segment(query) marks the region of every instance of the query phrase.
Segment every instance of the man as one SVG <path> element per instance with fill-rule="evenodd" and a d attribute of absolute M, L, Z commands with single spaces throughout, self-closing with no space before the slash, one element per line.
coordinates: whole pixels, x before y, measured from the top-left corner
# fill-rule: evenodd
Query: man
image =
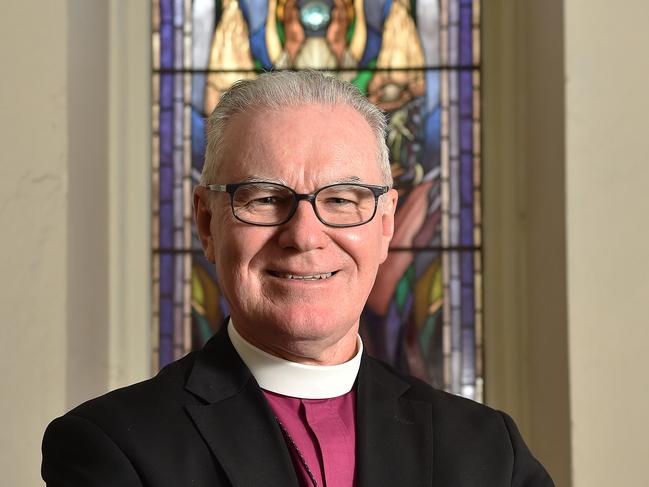
<path fill-rule="evenodd" d="M 42 475 L 49 486 L 331 486 L 553 486 L 543 467 L 531 456 L 510 417 L 476 403 L 434 389 L 363 354 L 358 331 L 359 318 L 381 262 L 386 258 L 392 231 L 397 195 L 392 186 L 381 113 L 350 85 L 313 72 L 268 74 L 236 85 L 224 94 L 208 123 L 208 144 L 202 180 L 194 195 L 196 225 L 207 258 L 214 263 L 232 314 L 220 331 L 200 352 L 193 353 L 163 369 L 155 378 L 87 402 L 50 424 L 44 437 Z"/>

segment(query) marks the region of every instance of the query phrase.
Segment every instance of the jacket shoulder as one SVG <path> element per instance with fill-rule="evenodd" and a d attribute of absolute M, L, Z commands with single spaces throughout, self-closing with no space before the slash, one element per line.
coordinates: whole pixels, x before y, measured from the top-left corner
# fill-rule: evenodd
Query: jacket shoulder
<path fill-rule="evenodd" d="M 507 414 L 469 399 L 439 390 L 416 378 L 395 369 L 389 365 L 375 359 L 370 359 L 374 367 L 378 367 L 385 373 L 393 374 L 409 386 L 403 396 L 406 400 L 427 403 L 431 405 L 435 458 L 434 472 L 441 485 L 504 485 L 534 487 L 552 487 L 554 484 L 542 465 L 535 459 L 523 440 L 514 422 Z M 484 483 L 488 471 L 493 479 L 492 483 Z"/>
<path fill-rule="evenodd" d="M 405 395 L 411 400 L 426 402 L 430 403 L 438 408 L 454 410 L 469 414 L 488 414 L 486 415 L 499 414 L 496 410 L 472 400 L 450 393 L 440 390 L 417 378 L 396 369 L 392 366 L 380 360 L 367 356 L 373 366 L 397 377 L 402 381 L 408 384 L 409 388 Z"/>
<path fill-rule="evenodd" d="M 211 453 L 187 412 L 187 408 L 205 402 L 186 389 L 187 379 L 191 373 L 197 354 L 191 354 L 167 366 L 151 379 L 110 392 L 80 405 L 50 423 L 44 435 L 42 447 L 42 476 L 49 485 L 82 485 L 92 487 L 157 485 L 162 486 L 187 485 L 187 479 L 197 479 L 195 485 L 223 485 L 224 473 L 215 467 Z"/>
<path fill-rule="evenodd" d="M 134 421 L 146 418 L 154 419 L 160 415 L 167 415 L 173 410 L 181 410 L 183 404 L 197 401 L 184 387 L 196 357 L 196 352 L 192 352 L 186 356 L 164 367 L 160 372 L 150 379 L 111 391 L 105 394 L 87 401 L 68 412 L 65 416 L 74 416 L 84 418 L 100 425 L 113 423 L 117 421 L 124 422 Z"/>
<path fill-rule="evenodd" d="M 501 436 L 506 430 L 506 425 L 503 417 L 503 413 L 488 406 L 467 398 L 437 389 L 421 380 L 398 370 L 388 364 L 370 357 L 374 367 L 382 369 L 383 373 L 388 373 L 397 377 L 409 386 L 403 397 L 411 401 L 430 403 L 432 408 L 434 426 L 438 433 L 443 433 L 448 430 L 456 434 L 464 432 L 468 435 L 479 437 L 489 433 L 493 436 Z"/>

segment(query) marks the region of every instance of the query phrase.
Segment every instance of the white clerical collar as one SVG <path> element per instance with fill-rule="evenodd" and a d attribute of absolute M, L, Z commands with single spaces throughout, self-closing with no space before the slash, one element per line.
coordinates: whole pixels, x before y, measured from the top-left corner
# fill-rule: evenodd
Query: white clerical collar
<path fill-rule="evenodd" d="M 254 377 L 261 388 L 278 394 L 305 399 L 323 399 L 337 397 L 348 393 L 352 388 L 359 370 L 363 347 L 361 337 L 357 336 L 357 353 L 353 358 L 342 364 L 330 366 L 307 365 L 289 361 L 270 354 L 252 345 L 239 334 L 230 319 L 228 325 L 227 332 L 235 349 Z"/>

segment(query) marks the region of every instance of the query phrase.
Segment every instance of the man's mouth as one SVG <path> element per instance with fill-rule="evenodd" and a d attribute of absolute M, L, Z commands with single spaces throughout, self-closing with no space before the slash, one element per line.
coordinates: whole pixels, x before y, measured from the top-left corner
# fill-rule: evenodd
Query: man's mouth
<path fill-rule="evenodd" d="M 311 281 L 324 280 L 329 278 L 336 274 L 339 271 L 328 272 L 324 273 L 304 274 L 298 274 L 282 272 L 270 270 L 269 273 L 275 277 L 285 279 L 296 280 Z"/>

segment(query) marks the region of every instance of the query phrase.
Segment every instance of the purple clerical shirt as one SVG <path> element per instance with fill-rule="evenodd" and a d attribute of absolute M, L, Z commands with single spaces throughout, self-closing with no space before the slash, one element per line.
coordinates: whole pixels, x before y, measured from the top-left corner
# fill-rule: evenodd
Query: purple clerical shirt
<path fill-rule="evenodd" d="M 297 446 L 314 477 L 318 486 L 341 487 L 356 487 L 355 468 L 355 391 L 353 390 L 341 396 L 324 399 L 302 399 L 262 390 L 273 412 L 284 426 Z M 312 487 L 312 483 L 303 464 L 294 448 L 288 445 L 296 472 L 302 486 Z"/>

